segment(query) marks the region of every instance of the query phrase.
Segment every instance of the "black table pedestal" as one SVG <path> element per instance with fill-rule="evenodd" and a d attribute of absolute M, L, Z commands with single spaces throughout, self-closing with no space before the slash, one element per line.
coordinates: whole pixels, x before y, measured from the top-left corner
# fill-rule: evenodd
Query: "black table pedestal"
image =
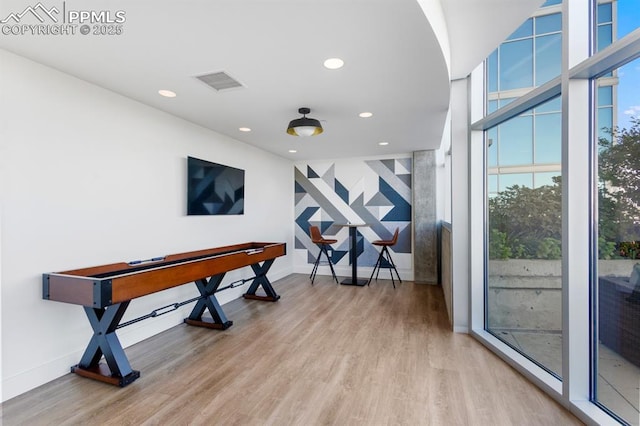
<path fill-rule="evenodd" d="M 358 279 L 357 276 L 357 226 L 367 226 L 365 225 L 353 225 L 349 224 L 344 226 L 349 226 L 350 238 L 351 241 L 349 253 L 351 265 L 352 265 L 352 274 L 351 278 L 347 278 L 340 282 L 342 285 L 346 285 L 363 286 L 367 284 L 368 280 L 364 279 Z"/>

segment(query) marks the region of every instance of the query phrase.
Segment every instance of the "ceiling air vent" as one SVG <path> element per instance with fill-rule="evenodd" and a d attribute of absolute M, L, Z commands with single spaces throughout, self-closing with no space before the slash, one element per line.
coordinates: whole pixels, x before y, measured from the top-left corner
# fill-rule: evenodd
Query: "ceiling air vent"
<path fill-rule="evenodd" d="M 217 91 L 221 91 L 240 87 L 244 87 L 241 83 L 234 79 L 225 72 L 221 71 L 195 77 Z"/>

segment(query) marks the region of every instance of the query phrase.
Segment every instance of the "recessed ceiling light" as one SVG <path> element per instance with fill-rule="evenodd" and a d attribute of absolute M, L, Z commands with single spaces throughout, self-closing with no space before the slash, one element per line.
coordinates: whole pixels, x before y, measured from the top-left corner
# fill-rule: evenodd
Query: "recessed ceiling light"
<path fill-rule="evenodd" d="M 251 130 L 250 128 L 246 127 L 240 127 L 238 130 L 242 132 L 250 132 Z"/>
<path fill-rule="evenodd" d="M 165 90 L 163 89 L 158 91 L 158 93 L 162 96 L 170 98 L 173 98 L 177 96 L 175 92 L 168 90 Z"/>
<path fill-rule="evenodd" d="M 364 118 L 369 118 L 373 116 L 373 113 L 369 112 L 363 112 L 359 114 L 359 117 Z"/>
<path fill-rule="evenodd" d="M 344 62 L 342 59 L 338 58 L 330 58 L 324 61 L 324 66 L 329 69 L 338 69 L 344 66 Z"/>
<path fill-rule="evenodd" d="M 389 144 L 388 142 L 383 142 L 385 141 L 377 143 L 381 146 L 385 146 Z"/>
<path fill-rule="evenodd" d="M 297 153 L 297 150 L 291 149 L 287 152 L 292 153 Z"/>

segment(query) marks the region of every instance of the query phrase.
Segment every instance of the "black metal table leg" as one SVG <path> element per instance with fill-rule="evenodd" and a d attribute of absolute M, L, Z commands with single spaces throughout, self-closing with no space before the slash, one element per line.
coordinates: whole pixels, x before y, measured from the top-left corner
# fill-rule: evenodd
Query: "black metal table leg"
<path fill-rule="evenodd" d="M 350 231 L 350 249 L 349 254 L 352 267 L 352 277 L 344 279 L 341 283 L 343 285 L 347 285 L 364 286 L 369 281 L 362 279 L 358 279 L 357 276 L 357 228 L 354 226 L 350 226 L 349 233 Z"/>
<path fill-rule="evenodd" d="M 277 301 L 280 297 L 272 286 L 266 275 L 274 261 L 274 259 L 263 262 L 261 266 L 260 263 L 252 264 L 251 267 L 256 276 L 253 281 L 248 290 L 243 296 L 245 299 L 254 299 L 268 301 Z M 256 291 L 261 285 L 267 296 L 256 295 Z"/>
<path fill-rule="evenodd" d="M 217 329 L 227 329 L 234 323 L 228 320 L 215 296 L 215 294 L 225 274 L 224 273 L 211 277 L 208 281 L 205 279 L 201 279 L 195 282 L 196 285 L 202 297 L 196 304 L 188 318 L 183 321 L 190 325 L 198 326 Z M 207 308 L 213 320 L 208 320 L 208 318 L 203 318 L 203 314 Z"/>
<path fill-rule="evenodd" d="M 78 365 L 71 367 L 73 373 L 123 387 L 140 377 L 140 372 L 132 369 L 116 334 L 116 329 L 130 302 L 128 301 L 102 308 L 84 307 L 86 313 L 94 333 Z M 106 361 L 106 366 L 100 363 L 103 354 Z"/>

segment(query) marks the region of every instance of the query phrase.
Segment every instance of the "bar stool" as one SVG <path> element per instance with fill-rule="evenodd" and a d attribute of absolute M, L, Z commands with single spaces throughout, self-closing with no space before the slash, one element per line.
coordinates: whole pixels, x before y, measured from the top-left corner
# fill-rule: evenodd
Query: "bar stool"
<path fill-rule="evenodd" d="M 336 243 L 338 239 L 327 239 L 322 236 L 320 231 L 317 226 L 310 226 L 309 230 L 311 239 L 313 243 L 317 244 L 320 248 L 320 252 L 317 257 L 310 277 L 312 286 L 314 281 L 320 261 L 322 253 L 324 253 L 327 259 L 329 265 L 331 269 L 332 275 L 337 284 L 338 282 L 337 277 L 334 270 L 332 262 L 328 254 L 327 248 L 332 244 Z"/>
<path fill-rule="evenodd" d="M 367 285 L 370 285 L 370 283 L 373 278 L 374 273 L 379 272 L 376 275 L 376 280 L 378 279 L 378 275 L 381 268 L 389 268 L 392 281 L 392 283 L 395 290 L 395 284 L 392 269 L 395 270 L 397 276 L 400 283 L 402 282 L 399 276 L 398 272 L 389 252 L 388 247 L 394 246 L 397 242 L 399 228 L 396 228 L 395 232 L 391 240 L 376 240 L 371 242 L 372 245 L 383 247 L 378 257 L 377 261 Z M 385 261 L 387 264 L 383 266 L 382 261 Z"/>

